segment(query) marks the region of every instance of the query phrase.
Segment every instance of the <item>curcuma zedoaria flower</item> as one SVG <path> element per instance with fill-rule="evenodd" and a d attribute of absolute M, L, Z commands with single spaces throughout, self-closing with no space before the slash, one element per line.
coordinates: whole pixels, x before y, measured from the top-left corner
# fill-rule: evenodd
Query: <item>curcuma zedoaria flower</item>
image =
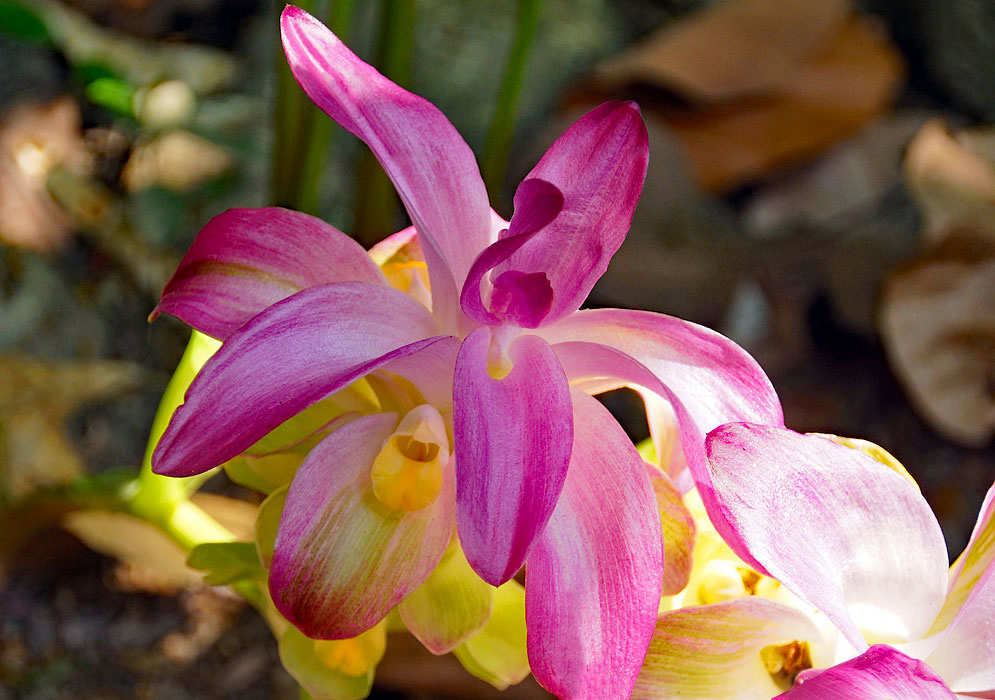
<path fill-rule="evenodd" d="M 893 457 L 871 443 L 831 436 L 803 435 L 778 427 L 731 423 L 712 430 L 706 441 L 713 496 L 708 513 L 751 577 L 752 596 L 742 594 L 720 602 L 662 613 L 634 699 L 767 700 L 775 695 L 784 700 L 951 700 L 956 697 L 992 697 L 995 689 L 995 489 L 989 490 L 967 549 L 950 568 L 940 527 L 914 481 Z"/>
<path fill-rule="evenodd" d="M 670 317 L 615 309 L 577 311 L 627 233 L 646 171 L 648 138 L 634 103 L 607 103 L 586 114 L 555 143 L 517 189 L 510 223 L 491 211 L 472 152 L 435 106 L 389 82 L 304 11 L 289 6 L 282 15 L 283 44 L 294 76 L 315 103 L 372 149 L 397 189 L 413 224 L 370 252 L 399 251 L 381 269 L 357 244 L 327 224 L 306 215 L 281 209 L 229 210 L 204 228 L 167 286 L 156 311 L 173 315 L 224 344 L 203 367 L 158 445 L 153 462 L 157 473 L 178 476 L 202 473 L 244 452 L 287 421 L 350 385 L 373 390 L 371 408 L 340 414 L 298 467 L 286 496 L 270 565 L 269 587 L 278 610 L 310 638 L 349 638 L 371 628 L 396 606 L 408 627 L 438 654 L 481 627 L 475 623 L 441 641 L 432 634 L 430 617 L 407 605 L 456 541 L 478 577 L 497 587 L 525 566 L 529 661 L 536 679 L 562 698 L 627 698 L 654 628 L 663 572 L 660 516 L 649 473 L 621 428 L 591 394 L 631 384 L 652 395 L 651 427 L 658 436 L 680 431 L 674 466 L 702 476 L 704 433 L 730 419 L 781 424 L 780 404 L 762 371 L 740 348 L 714 332 Z"/>

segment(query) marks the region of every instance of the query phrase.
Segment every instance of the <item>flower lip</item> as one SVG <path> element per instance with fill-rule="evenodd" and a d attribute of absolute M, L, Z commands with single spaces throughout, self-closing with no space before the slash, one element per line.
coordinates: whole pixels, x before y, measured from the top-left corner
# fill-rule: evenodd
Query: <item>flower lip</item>
<path fill-rule="evenodd" d="M 450 459 L 449 442 L 442 417 L 435 408 L 426 403 L 411 410 L 386 440 L 373 462 L 371 476 L 374 494 L 381 503 L 395 510 L 412 511 L 421 510 L 435 501 L 441 491 L 443 480 L 443 469 Z"/>
<path fill-rule="evenodd" d="M 554 293 L 547 275 L 541 272 L 526 273 L 515 270 L 510 270 L 501 273 L 493 282 L 493 289 L 490 306 L 492 312 L 505 322 L 527 328 L 537 328 L 548 314 L 553 304 Z"/>
<path fill-rule="evenodd" d="M 554 184 L 538 178 L 530 178 L 520 184 L 515 196 L 515 212 L 507 230 L 502 232 L 499 240 L 484 249 L 472 263 L 461 292 L 460 303 L 466 315 L 481 324 L 495 326 L 508 322 L 525 327 L 537 328 L 549 312 L 554 298 L 554 291 L 547 275 L 543 273 L 528 273 L 516 270 L 501 270 L 495 280 L 489 304 L 484 304 L 482 287 L 490 272 L 506 261 L 536 234 L 555 220 L 563 208 L 564 195 Z"/>

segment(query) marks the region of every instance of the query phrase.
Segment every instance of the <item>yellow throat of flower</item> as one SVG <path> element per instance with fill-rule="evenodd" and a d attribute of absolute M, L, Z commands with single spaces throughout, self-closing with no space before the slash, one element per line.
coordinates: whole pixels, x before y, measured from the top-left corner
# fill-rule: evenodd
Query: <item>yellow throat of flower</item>
<path fill-rule="evenodd" d="M 387 439 L 373 463 L 371 474 L 374 495 L 386 506 L 394 510 L 417 511 L 433 503 L 442 489 L 443 469 L 449 459 L 449 441 L 441 415 L 434 407 L 424 404 L 409 411 L 392 435 Z"/>

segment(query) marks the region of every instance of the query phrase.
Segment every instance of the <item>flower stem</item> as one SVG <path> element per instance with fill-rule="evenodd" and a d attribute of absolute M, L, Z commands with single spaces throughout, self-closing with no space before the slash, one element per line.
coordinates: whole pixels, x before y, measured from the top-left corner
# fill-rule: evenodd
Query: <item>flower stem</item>
<path fill-rule="evenodd" d="M 303 171 L 299 189 L 300 194 L 297 202 L 299 210 L 314 215 L 319 215 L 321 183 L 325 164 L 334 131 L 335 124 L 328 116 L 313 108 L 309 110 L 314 116 L 310 123 L 310 132 L 301 137 L 305 147 Z M 352 23 L 355 7 L 355 0 L 333 0 L 328 19 L 328 27 L 348 44 L 347 40 Z"/>
<path fill-rule="evenodd" d="M 486 137 L 482 162 L 482 174 L 491 201 L 496 202 L 502 189 L 515 127 L 515 117 L 523 85 L 527 61 L 538 26 L 542 0 L 520 0 L 514 38 L 490 127 Z"/>
<path fill-rule="evenodd" d="M 315 109 L 294 79 L 278 38 L 274 55 L 274 68 L 276 79 L 273 120 L 273 140 L 271 186 L 272 204 L 293 208 L 297 206 L 303 155 L 306 147 L 306 141 L 302 142 L 309 130 L 310 111 Z M 296 0 L 296 5 L 309 12 L 314 10 L 315 0 Z"/>
<path fill-rule="evenodd" d="M 369 150 L 365 148 L 357 166 L 357 190 L 353 236 L 365 245 L 372 244 L 392 232 L 397 201 L 390 181 Z M 382 14 L 377 65 L 385 76 L 402 87 L 409 82 L 411 50 L 413 44 L 416 7 L 414 0 L 385 0 Z"/>

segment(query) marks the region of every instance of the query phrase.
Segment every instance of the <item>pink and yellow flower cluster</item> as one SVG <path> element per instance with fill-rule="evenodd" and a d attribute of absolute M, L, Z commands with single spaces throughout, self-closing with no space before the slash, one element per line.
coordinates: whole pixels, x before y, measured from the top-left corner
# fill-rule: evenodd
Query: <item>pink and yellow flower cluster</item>
<path fill-rule="evenodd" d="M 268 493 L 257 524 L 260 559 L 266 569 L 273 624 L 308 660 L 295 673 L 312 695 L 343 698 L 364 693 L 387 626 L 402 624 L 434 653 L 455 652 L 468 668 L 499 686 L 519 680 L 529 668 L 541 684 L 561 698 L 769 698 L 785 675 L 804 679 L 784 697 L 871 697 L 885 685 L 892 698 L 994 690 L 991 500 L 970 547 L 948 580 L 942 537 L 933 517 L 910 481 L 859 450 L 785 430 L 778 398 L 760 367 L 737 345 L 708 329 L 660 314 L 614 309 L 578 310 L 627 234 L 646 173 L 647 133 L 634 103 L 607 103 L 587 113 L 555 142 L 517 188 L 510 222 L 491 210 L 472 152 L 436 107 L 385 79 L 307 13 L 288 6 L 281 19 L 284 48 L 295 78 L 317 106 L 368 145 L 390 176 L 413 224 L 366 252 L 344 234 L 316 218 L 283 209 L 230 210 L 205 226 L 164 291 L 155 313 L 171 314 L 222 343 L 191 385 L 157 447 L 152 464 L 159 474 L 188 477 L 225 464 L 232 475 Z M 629 386 L 642 393 L 659 460 L 648 464 L 594 394 Z M 692 567 L 695 527 L 683 495 L 694 487 L 729 556 L 706 573 Z M 790 601 L 723 591 L 722 570 L 745 592 L 772 578 L 792 594 Z M 669 609 L 660 597 L 678 594 L 690 582 L 713 597 L 683 594 L 698 605 Z M 522 640 L 514 625 L 527 627 L 527 665 L 500 645 Z M 320 685 L 328 670 L 363 682 Z M 970 644 L 986 649 L 988 666 L 977 665 Z M 816 659 L 833 668 L 812 672 Z M 524 593 L 515 578 L 524 567 Z"/>

